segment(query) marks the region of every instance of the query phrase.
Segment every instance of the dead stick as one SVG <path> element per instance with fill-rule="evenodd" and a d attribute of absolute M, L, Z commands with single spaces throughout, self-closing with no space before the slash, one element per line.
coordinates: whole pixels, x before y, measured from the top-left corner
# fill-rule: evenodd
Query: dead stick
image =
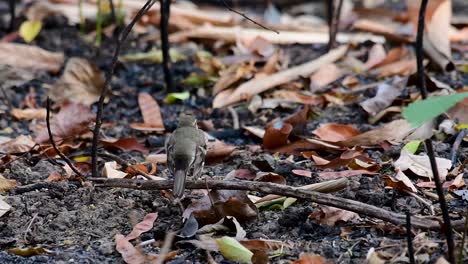
<path fill-rule="evenodd" d="M 266 30 L 272 31 L 278 34 L 279 34 L 279 32 L 273 29 L 271 29 L 254 20 L 250 18 L 246 15 L 245 14 L 238 11 L 230 7 L 225 0 L 221 0 L 221 1 L 226 8 L 230 11 L 239 15 L 243 17 L 247 20 L 260 27 Z"/>
<path fill-rule="evenodd" d="M 118 58 L 122 44 L 126 39 L 131 30 L 136 22 L 140 19 L 155 2 L 155 0 L 148 0 L 144 6 L 140 9 L 138 13 L 133 19 L 125 28 L 121 33 L 121 35 L 117 42 L 116 48 L 113 56 L 111 66 L 106 73 L 105 79 L 105 83 L 101 91 L 98 103 L 98 107 L 96 115 L 96 123 L 93 132 L 92 148 L 91 152 L 92 164 L 92 177 L 98 177 L 97 158 L 97 152 L 100 130 L 102 122 L 102 116 L 104 100 L 109 88 L 110 82 L 112 78 Z"/>
<path fill-rule="evenodd" d="M 425 145 L 429 158 L 438 196 L 443 218 L 444 225 L 443 229 L 446 237 L 448 249 L 448 258 L 450 263 L 455 263 L 455 249 L 450 218 L 441 181 L 439 175 L 431 138 L 429 138 L 424 140 Z M 422 0 L 421 2 L 418 19 L 418 27 L 415 46 L 417 61 L 417 76 L 418 84 L 422 98 L 426 100 L 428 93 L 425 84 L 425 80 L 423 60 L 423 48 L 425 16 L 428 0 Z"/>
<path fill-rule="evenodd" d="M 68 165 L 72 170 L 74 172 L 79 176 L 83 178 L 84 178 L 84 175 L 74 166 L 72 161 L 66 156 L 65 156 L 57 146 L 54 140 L 50 125 L 50 99 L 51 98 L 47 97 L 46 106 L 46 122 L 49 139 L 52 145 L 52 146 L 56 152 Z"/>
<path fill-rule="evenodd" d="M 377 207 L 353 200 L 337 197 L 330 194 L 326 194 L 308 190 L 304 190 L 294 187 L 270 183 L 246 181 L 226 181 L 209 180 L 205 181 L 186 181 L 186 189 L 205 189 L 207 184 L 210 189 L 240 190 L 260 192 L 266 194 L 273 194 L 302 199 L 306 199 L 319 204 L 331 206 L 365 215 L 383 220 L 403 227 L 406 223 L 406 216 Z M 173 186 L 173 181 L 149 181 L 118 179 L 94 178 L 89 180 L 96 182 L 95 187 L 104 187 L 127 188 L 141 190 L 152 190 L 171 189 Z M 427 230 L 441 230 L 439 222 L 435 220 L 426 219 L 419 217 L 412 217 L 412 224 L 415 228 Z"/>
<path fill-rule="evenodd" d="M 163 66 L 164 76 L 166 84 L 166 90 L 169 92 L 174 92 L 175 87 L 171 69 L 170 46 L 169 39 L 168 24 L 169 26 L 170 8 L 171 0 L 160 0 L 160 27 L 161 43 L 163 62 Z"/>
<path fill-rule="evenodd" d="M 408 211 L 406 211 L 406 230 L 408 249 L 408 254 L 410 262 L 410 264 L 415 264 L 414 252 L 412 235 L 411 224 L 411 214 L 408 209 Z"/>

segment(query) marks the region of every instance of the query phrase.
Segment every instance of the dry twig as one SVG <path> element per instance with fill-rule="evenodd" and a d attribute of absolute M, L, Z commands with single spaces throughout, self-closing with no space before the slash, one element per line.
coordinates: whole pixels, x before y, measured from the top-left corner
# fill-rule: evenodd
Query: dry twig
<path fill-rule="evenodd" d="M 331 206 L 361 214 L 380 219 L 403 227 L 406 223 L 406 216 L 377 207 L 353 200 L 337 197 L 329 194 L 321 193 L 315 191 L 305 190 L 293 187 L 270 183 L 246 181 L 230 181 L 209 180 L 205 181 L 186 181 L 186 189 L 205 189 L 207 184 L 210 189 L 242 190 L 249 191 L 255 191 L 267 194 L 273 194 L 302 199 L 306 199 L 319 204 Z M 117 179 L 93 178 L 89 180 L 96 182 L 95 187 L 105 187 L 126 188 L 142 190 L 152 190 L 171 189 L 173 186 L 173 180 L 163 181 L 150 181 Z M 421 217 L 412 217 L 412 223 L 415 228 L 427 230 L 442 230 L 438 220 L 425 219 Z M 462 228 L 462 221 L 459 220 L 456 226 Z"/>

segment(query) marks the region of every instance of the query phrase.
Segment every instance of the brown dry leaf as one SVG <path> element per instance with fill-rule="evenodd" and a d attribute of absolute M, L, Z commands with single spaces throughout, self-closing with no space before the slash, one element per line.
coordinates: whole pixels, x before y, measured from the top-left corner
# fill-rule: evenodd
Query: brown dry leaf
<path fill-rule="evenodd" d="M 403 91 L 407 87 L 408 77 L 400 78 L 402 77 L 394 77 L 390 83 L 382 83 L 377 86 L 377 91 L 376 95 L 372 98 L 367 99 L 360 103 L 361 107 L 368 113 L 372 116 L 374 116 L 381 111 L 392 104 L 392 103 Z"/>
<path fill-rule="evenodd" d="M 117 149 L 120 150 L 130 150 L 139 151 L 143 153 L 148 153 L 149 150 L 142 144 L 138 142 L 136 138 L 121 138 L 119 139 L 101 139 L 100 142 L 106 149 L 113 150 Z"/>
<path fill-rule="evenodd" d="M 73 103 L 69 103 L 62 106 L 58 114 L 53 117 L 50 122 L 51 130 L 55 141 L 58 142 L 77 136 L 89 130 L 88 126 L 95 120 L 95 114 L 91 112 L 90 108 L 82 104 Z M 38 143 L 43 143 L 49 141 L 49 136 L 46 128 L 43 128 L 38 134 L 35 140 Z"/>
<path fill-rule="evenodd" d="M 13 188 L 17 186 L 17 184 L 16 180 L 13 180 L 7 179 L 3 176 L 0 173 L 0 192 L 6 192 Z"/>
<path fill-rule="evenodd" d="M 134 226 L 132 231 L 125 237 L 128 240 L 132 240 L 139 237 L 141 234 L 146 232 L 152 229 L 153 227 L 154 222 L 157 218 L 158 217 L 158 213 L 150 213 L 145 216 L 143 220 Z"/>
<path fill-rule="evenodd" d="M 115 236 L 116 250 L 121 254 L 124 261 L 128 264 L 142 264 L 145 262 L 145 258 L 142 252 L 131 244 L 126 237 L 120 234 L 116 234 Z"/>
<path fill-rule="evenodd" d="M 263 137 L 263 146 L 267 149 L 271 149 L 279 147 L 284 145 L 287 143 L 289 135 L 293 129 L 292 125 L 283 121 L 284 120 L 280 120 L 268 126 L 265 130 L 265 133 Z"/>
<path fill-rule="evenodd" d="M 312 177 L 312 173 L 311 171 L 296 169 L 295 169 L 291 171 L 293 174 L 306 177 Z"/>
<path fill-rule="evenodd" d="M 465 113 L 468 113 L 468 98 L 465 98 L 465 99 L 458 103 L 449 110 L 448 111 L 448 115 L 459 124 L 468 124 L 468 115 Z"/>
<path fill-rule="evenodd" d="M 18 68 L 10 65 L 4 64 L 0 64 L 0 80 L 2 80 L 2 85 L 5 89 L 9 88 L 13 86 L 19 86 L 35 78 L 35 74 L 30 71 L 30 70 Z"/>
<path fill-rule="evenodd" d="M 369 51 L 367 60 L 365 64 L 368 70 L 380 63 L 382 63 L 387 56 L 385 49 L 382 44 L 374 44 Z"/>
<path fill-rule="evenodd" d="M 105 77 L 103 72 L 93 63 L 85 59 L 79 58 L 70 58 L 66 65 L 63 73 L 59 80 L 53 84 L 45 87 L 49 89 L 48 94 L 53 100 L 58 102 L 69 101 L 86 105 L 90 105 L 98 101 L 101 91 L 104 87 L 105 83 Z"/>
<path fill-rule="evenodd" d="M 298 91 L 284 90 L 285 89 L 281 90 L 274 91 L 272 97 L 276 99 L 283 99 L 288 102 L 292 102 L 297 103 L 308 105 L 312 105 L 314 106 L 323 104 L 324 102 L 323 98 L 320 96 L 302 93 L 303 92 Z"/>
<path fill-rule="evenodd" d="M 50 182 L 61 182 L 67 180 L 67 177 L 62 175 L 62 174 L 56 171 L 55 171 L 51 173 L 50 173 L 47 178 L 47 181 Z"/>
<path fill-rule="evenodd" d="M 427 154 L 421 155 L 415 155 L 403 148 L 401 152 L 400 157 L 394 163 L 395 168 L 402 171 L 410 170 L 415 174 L 421 177 L 427 177 L 431 179 L 433 178 L 432 171 L 428 155 Z M 441 181 L 445 181 L 445 179 L 448 174 L 448 172 L 452 165 L 451 161 L 447 159 L 443 158 L 436 157 L 436 161 L 439 175 Z"/>
<path fill-rule="evenodd" d="M 327 124 L 322 124 L 318 127 L 320 128 L 315 129 L 312 133 L 320 138 L 320 139 L 331 142 L 338 142 L 346 140 L 354 137 L 358 135 L 359 135 L 359 131 L 354 127 L 350 125 L 346 125 L 333 123 L 329 123 Z"/>
<path fill-rule="evenodd" d="M 64 61 L 64 54 L 56 52 L 51 52 L 38 47 L 29 45 L 14 43 L 0 43 L 0 60 L 2 64 L 6 64 L 12 66 L 16 68 L 26 69 L 36 71 L 41 71 L 45 70 L 52 73 L 57 73 L 60 69 Z"/>
<path fill-rule="evenodd" d="M 301 253 L 299 259 L 298 259 L 291 263 L 292 264 L 331 264 L 332 262 L 327 260 L 321 256 L 309 253 Z"/>
<path fill-rule="evenodd" d="M 314 219 L 318 221 L 319 223 L 324 224 L 331 226 L 335 226 L 338 222 L 346 222 L 360 220 L 360 219 L 359 215 L 353 212 L 333 207 L 327 206 L 320 206 L 320 209 L 310 214 L 309 217 L 310 219 Z"/>
<path fill-rule="evenodd" d="M 29 108 L 25 109 L 13 108 L 11 111 L 11 115 L 17 119 L 20 120 L 42 119 L 46 119 L 46 112 L 47 112 L 45 108 Z"/>
<path fill-rule="evenodd" d="M 35 143 L 30 136 L 21 135 L 14 139 L 5 140 L 4 142 L 0 143 L 0 150 L 7 153 L 21 153 L 25 152 L 30 151 L 33 146 L 35 145 Z"/>
<path fill-rule="evenodd" d="M 353 146 L 372 146 L 377 145 L 385 141 L 388 141 L 392 143 L 400 143 L 409 135 L 415 130 L 405 119 L 399 119 L 401 120 L 396 120 L 377 128 L 360 134 L 343 141 L 339 142 L 339 145 L 350 147 Z"/>
<path fill-rule="evenodd" d="M 310 86 L 310 91 L 314 93 L 324 91 L 327 85 L 335 81 L 341 77 L 343 76 L 344 72 L 340 69 L 334 63 L 330 63 L 319 68 L 319 70 L 314 73 L 310 78 L 311 81 Z"/>
<path fill-rule="evenodd" d="M 126 177 L 127 175 L 128 174 L 118 169 L 118 165 L 116 161 L 108 161 L 110 162 L 105 162 L 102 172 L 103 177 L 111 178 L 116 179 L 121 179 Z"/>
<path fill-rule="evenodd" d="M 208 195 L 199 200 L 193 202 L 183 213 L 184 218 L 188 218 L 192 213 L 195 217 L 200 225 L 213 224 L 217 222 L 226 216 L 233 216 L 241 223 L 255 219 L 257 217 L 258 211 L 256 207 L 248 197 L 245 191 L 223 190 L 211 190 Z"/>
<path fill-rule="evenodd" d="M 285 185 L 286 183 L 286 179 L 282 176 L 278 174 L 270 172 L 259 172 L 256 177 L 254 181 L 267 182 Z"/>
<path fill-rule="evenodd" d="M 237 47 L 244 53 L 253 53 L 259 55 L 263 57 L 269 57 L 273 55 L 275 51 L 275 47 L 266 39 L 260 36 L 256 36 L 255 38 L 239 38 L 237 42 Z"/>
<path fill-rule="evenodd" d="M 380 67 L 399 61 L 404 58 L 407 58 L 410 54 L 409 50 L 403 46 L 401 47 L 392 48 L 390 51 L 389 49 L 389 51 L 384 59 L 379 63 L 378 63 L 370 68 L 370 69 Z"/>
<path fill-rule="evenodd" d="M 139 93 L 138 98 L 139 107 L 143 117 L 143 123 L 134 123 L 130 124 L 130 127 L 136 130 L 145 131 L 150 131 L 163 132 L 165 129 L 163 121 L 160 110 L 160 106 L 157 102 L 150 94 L 142 92 L 143 93 Z"/>
<path fill-rule="evenodd" d="M 241 80 L 251 78 L 256 71 L 256 67 L 255 67 L 254 63 L 249 63 L 243 62 L 239 64 L 232 65 L 225 70 L 221 72 L 219 80 L 216 83 L 213 88 L 213 95 L 215 95 Z"/>
<path fill-rule="evenodd" d="M 366 259 L 366 263 L 369 264 L 384 264 L 387 262 L 383 259 L 382 259 L 378 252 L 377 253 L 373 247 L 371 248 L 370 248 L 367 254 Z"/>
<path fill-rule="evenodd" d="M 453 181 L 449 182 L 449 183 L 448 187 L 447 187 L 449 191 L 453 191 L 465 186 L 464 173 L 460 173 Z"/>
<path fill-rule="evenodd" d="M 384 175 L 383 178 L 384 181 L 386 186 L 393 188 L 400 191 L 407 191 L 415 193 L 417 193 L 417 189 L 416 188 L 411 181 L 401 170 L 397 169 L 397 171 L 394 177 L 388 175 Z"/>
<path fill-rule="evenodd" d="M 399 61 L 387 64 L 374 69 L 371 74 L 377 74 L 379 78 L 383 78 L 396 75 L 403 76 L 409 75 L 415 73 L 416 71 L 416 59 L 404 59 Z"/>
<path fill-rule="evenodd" d="M 359 30 L 369 32 L 380 35 L 384 36 L 390 40 L 398 42 L 409 43 L 413 41 L 413 37 L 406 34 L 403 34 L 407 32 L 401 32 L 402 30 L 401 25 L 390 21 L 378 21 L 367 19 L 360 19 L 355 21 L 352 28 Z"/>
<path fill-rule="evenodd" d="M 235 89 L 233 93 L 228 96 L 221 97 L 218 94 L 213 101 L 213 108 L 219 108 L 244 100 L 249 99 L 254 96 L 277 86 L 294 80 L 302 76 L 309 76 L 314 72 L 324 65 L 334 62 L 344 56 L 347 50 L 347 46 L 341 46 L 314 60 L 308 62 L 271 75 L 267 77 L 259 78 L 255 78 L 241 85 Z"/>
<path fill-rule="evenodd" d="M 150 175 L 155 175 L 157 171 L 157 164 L 154 162 L 144 162 L 142 163 L 134 164 L 133 166 L 139 170 Z M 127 167 L 124 171 L 130 175 L 134 176 L 138 174 L 140 174 L 131 167 Z"/>
<path fill-rule="evenodd" d="M 216 140 L 207 142 L 207 149 L 206 162 L 211 164 L 213 163 L 222 162 L 222 160 L 230 155 L 236 148 L 236 146 L 230 145 L 221 141 L 216 139 Z"/>
<path fill-rule="evenodd" d="M 243 126 L 243 129 L 250 133 L 251 134 L 257 137 L 262 139 L 264 136 L 266 132 L 265 133 L 265 129 L 259 127 L 251 126 Z"/>
<path fill-rule="evenodd" d="M 359 175 L 374 175 L 378 173 L 376 172 L 371 172 L 367 170 L 359 169 L 361 170 L 348 170 L 340 171 L 322 172 L 318 172 L 317 174 L 320 178 L 325 179 L 332 179 L 345 177 L 349 177 Z"/>

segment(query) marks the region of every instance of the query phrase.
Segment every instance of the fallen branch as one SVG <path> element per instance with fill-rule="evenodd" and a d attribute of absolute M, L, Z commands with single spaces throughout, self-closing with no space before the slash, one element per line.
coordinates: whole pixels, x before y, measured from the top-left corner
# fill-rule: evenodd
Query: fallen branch
<path fill-rule="evenodd" d="M 240 37 L 247 39 L 253 39 L 257 37 L 260 37 L 273 44 L 323 44 L 327 44 L 329 40 L 329 32 L 310 32 L 288 31 L 279 31 L 279 34 L 268 30 L 247 28 L 233 27 L 199 26 L 201 27 L 174 33 L 169 36 L 170 40 L 172 43 L 185 41 L 190 38 L 197 39 L 205 39 L 222 40 L 226 42 L 233 43 Z M 348 43 L 353 42 L 362 43 L 367 41 L 371 41 L 377 43 L 385 43 L 385 38 L 371 34 L 353 33 L 351 34 L 341 33 L 336 35 L 336 41 L 342 43 Z"/>
<path fill-rule="evenodd" d="M 255 191 L 267 194 L 272 194 L 309 200 L 319 204 L 331 206 L 364 215 L 380 219 L 394 224 L 400 226 L 406 225 L 406 215 L 388 211 L 377 206 L 370 205 L 353 200 L 337 197 L 330 194 L 322 193 L 316 191 L 304 190 L 299 188 L 271 183 L 244 181 L 237 181 L 201 180 L 199 181 L 186 181 L 186 189 L 206 189 L 207 186 L 211 189 L 242 190 L 249 191 Z M 157 181 L 131 180 L 120 179 L 93 178 L 88 180 L 96 182 L 95 187 L 127 188 L 141 190 L 158 190 L 171 189 L 173 186 L 173 180 Z M 441 230 L 440 222 L 436 220 L 426 219 L 420 217 L 412 217 L 412 227 L 427 230 Z M 455 228 L 463 228 L 463 223 L 464 219 L 456 221 Z"/>

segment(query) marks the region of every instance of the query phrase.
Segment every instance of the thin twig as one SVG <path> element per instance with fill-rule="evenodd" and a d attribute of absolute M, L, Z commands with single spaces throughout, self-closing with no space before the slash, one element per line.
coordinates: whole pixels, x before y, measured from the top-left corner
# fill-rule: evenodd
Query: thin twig
<path fill-rule="evenodd" d="M 92 149 L 91 153 L 92 161 L 92 177 L 98 177 L 97 158 L 97 151 L 99 138 L 100 128 L 102 124 L 102 117 L 103 107 L 105 96 L 108 92 L 111 80 L 115 69 L 122 44 L 126 39 L 131 30 L 135 24 L 147 11 L 155 2 L 155 0 L 148 0 L 145 4 L 139 11 L 133 19 L 124 29 L 121 33 L 121 35 L 117 42 L 116 48 L 113 56 L 111 66 L 106 73 L 105 83 L 101 91 L 98 103 L 98 107 L 96 115 L 96 123 L 93 132 Z"/>
<path fill-rule="evenodd" d="M 459 252 L 458 263 L 463 263 L 464 248 L 465 242 L 467 236 L 468 230 L 468 210 L 467 208 L 465 216 L 465 220 L 463 234 Z"/>
<path fill-rule="evenodd" d="M 9 97 L 4 86 L 2 85 L 0 85 L 0 89 L 2 93 L 3 100 L 8 107 L 8 109 L 11 113 L 11 111 L 13 108 L 13 106 L 11 102 L 12 102 Z"/>
<path fill-rule="evenodd" d="M 26 155 L 33 151 L 33 149 L 40 145 L 37 143 L 33 145 L 29 150 L 25 152 L 20 154 L 20 155 L 13 159 L 3 164 L 0 164 L 0 170 L 2 169 L 13 162 L 14 162 L 21 159 L 22 158 Z M 8 153 L 6 154 L 10 154 L 12 153 Z"/>
<path fill-rule="evenodd" d="M 175 236 L 175 232 L 168 232 L 165 237 L 165 239 L 163 245 L 161 249 L 158 257 L 156 260 L 155 264 L 160 264 L 164 263 L 166 256 L 169 252 L 173 241 Z"/>
<path fill-rule="evenodd" d="M 26 242 L 26 239 L 27 235 L 30 230 L 33 223 L 37 217 L 38 215 L 38 213 L 35 213 L 29 223 L 24 233 L 23 234 L 23 238 Z"/>
<path fill-rule="evenodd" d="M 424 140 L 427 153 L 428 154 L 435 183 L 443 218 L 444 226 L 443 230 L 444 230 L 446 236 L 448 251 L 448 258 L 450 263 L 455 263 L 454 243 L 450 218 L 441 181 L 439 175 L 431 138 L 429 138 Z M 418 19 L 418 29 L 416 39 L 416 45 L 415 47 L 416 51 L 418 84 L 422 98 L 425 99 L 429 96 L 425 84 L 425 80 L 423 60 L 423 41 L 426 9 L 428 0 L 422 0 L 421 2 Z"/>
<path fill-rule="evenodd" d="M 333 45 L 335 45 L 332 43 L 333 35 L 333 28 L 334 10 L 334 0 L 328 0 L 327 3 L 327 21 L 329 33 L 329 40 L 327 46 L 327 52 L 331 50 Z"/>
<path fill-rule="evenodd" d="M 130 168 L 144 177 L 149 180 L 152 180 L 151 176 L 147 173 L 139 169 L 135 166 L 127 162 L 116 155 L 106 152 L 99 152 L 98 155 L 99 156 L 111 159 L 115 161 L 122 166 L 126 167 L 130 167 Z"/>
<path fill-rule="evenodd" d="M 329 40 L 330 49 L 329 47 L 330 51 L 335 45 L 336 41 L 336 36 L 339 30 L 339 24 L 341 17 L 341 13 L 343 2 L 343 0 L 337 0 L 339 1 L 336 10 L 334 10 L 334 17 L 332 22 L 332 26 L 333 28 L 330 35 L 331 37 L 330 42 Z"/>
<path fill-rule="evenodd" d="M 114 0 L 109 0 L 110 9 L 111 13 L 111 19 L 112 23 L 116 23 L 117 21 L 116 17 L 116 13 L 115 9 Z"/>
<path fill-rule="evenodd" d="M 160 0 L 160 25 L 161 45 L 163 61 L 163 68 L 167 91 L 174 92 L 175 87 L 171 69 L 170 47 L 169 38 L 169 34 L 168 30 L 170 13 L 170 8 L 171 0 Z"/>
<path fill-rule="evenodd" d="M 50 142 L 55 151 L 67 164 L 71 169 L 74 172 L 79 176 L 83 178 L 84 178 L 84 175 L 75 167 L 73 163 L 68 157 L 64 155 L 60 149 L 57 146 L 54 140 L 50 125 L 50 99 L 51 98 L 47 97 L 46 106 L 46 124 Z"/>
<path fill-rule="evenodd" d="M 466 135 L 468 135 L 468 129 L 462 129 L 458 134 L 452 146 L 451 153 L 451 158 L 452 166 L 454 166 L 456 165 L 457 157 L 457 153 L 461 143 Z"/>
<path fill-rule="evenodd" d="M 265 26 L 258 22 L 257 22 L 250 18 L 246 15 L 245 14 L 234 9 L 229 5 L 228 4 L 225 0 L 221 0 L 221 1 L 226 8 L 230 11 L 239 15 L 243 17 L 247 20 L 260 27 L 266 30 L 268 30 L 276 33 L 279 34 L 280 32 L 278 31 Z"/>
<path fill-rule="evenodd" d="M 233 107 L 229 105 L 228 110 L 230 113 L 232 117 L 233 121 L 233 129 L 240 129 L 239 118 L 237 113 Z"/>
<path fill-rule="evenodd" d="M 16 10 L 15 2 L 17 1 L 13 0 L 9 0 L 9 5 L 10 19 L 9 23 L 8 32 L 12 32 L 14 30 L 15 20 L 15 8 Z"/>
<path fill-rule="evenodd" d="M 412 192 L 408 191 L 405 190 L 404 192 L 409 195 L 415 198 L 423 204 L 429 209 L 431 215 L 435 215 L 434 208 L 432 204 L 424 199 L 418 195 Z"/>
<path fill-rule="evenodd" d="M 190 180 L 186 182 L 186 189 L 205 189 L 207 184 L 210 189 L 240 190 L 260 192 L 266 194 L 273 194 L 302 199 L 306 199 L 319 204 L 331 206 L 376 218 L 401 226 L 406 224 L 406 215 L 388 211 L 382 208 L 370 205 L 353 200 L 342 198 L 329 194 L 296 188 L 294 187 L 265 182 L 209 180 L 206 181 L 202 180 L 192 181 Z M 118 179 L 97 178 L 88 179 L 94 181 L 96 187 L 127 188 L 141 190 L 154 190 L 171 189 L 173 186 L 173 180 L 153 181 Z M 439 221 L 418 217 L 414 217 L 412 221 L 415 228 L 427 230 L 441 230 Z M 457 227 L 462 225 L 460 221 L 457 221 Z"/>
<path fill-rule="evenodd" d="M 406 211 L 406 230 L 408 249 L 408 253 L 410 264 L 415 264 L 414 252 L 412 235 L 411 220 L 411 215 L 409 211 L 410 210 Z"/>

